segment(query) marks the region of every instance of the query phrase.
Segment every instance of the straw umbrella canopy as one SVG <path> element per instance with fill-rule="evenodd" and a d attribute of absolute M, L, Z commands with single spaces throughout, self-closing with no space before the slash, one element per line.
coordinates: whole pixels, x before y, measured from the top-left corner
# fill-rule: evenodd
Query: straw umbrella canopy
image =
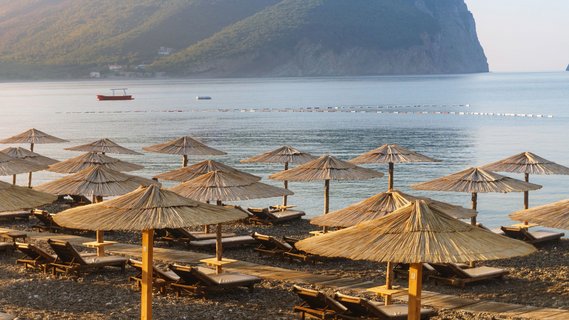
<path fill-rule="evenodd" d="M 1 152 L 13 158 L 24 160 L 30 163 L 35 164 L 44 168 L 59 161 L 39 154 L 21 147 L 10 147 L 0 151 Z M 13 178 L 14 185 L 16 180 L 16 176 L 14 173 Z"/>
<path fill-rule="evenodd" d="M 118 144 L 107 138 L 104 138 L 90 143 L 68 148 L 65 148 L 65 150 L 75 151 L 92 152 L 100 153 L 107 154 L 105 153 L 117 154 L 121 154 L 142 155 L 142 154 L 133 150 L 123 147 Z"/>
<path fill-rule="evenodd" d="M 523 173 L 525 177 L 525 181 L 529 182 L 529 174 L 546 175 L 569 175 L 569 168 L 538 156 L 530 152 L 523 152 L 518 154 L 484 166 L 482 168 L 493 171 L 502 172 Z M 524 208 L 529 209 L 529 191 L 524 191 Z"/>
<path fill-rule="evenodd" d="M 569 199 L 565 199 L 560 201 L 531 208 L 514 212 L 508 216 L 514 220 L 523 221 L 534 223 L 548 227 L 569 230 Z"/>
<path fill-rule="evenodd" d="M 388 172 L 388 191 L 393 189 L 393 185 L 394 163 L 430 162 L 439 162 L 439 160 L 434 159 L 413 151 L 407 149 L 396 144 L 385 144 L 375 149 L 367 152 L 349 161 L 350 162 L 356 164 L 383 163 L 388 163 L 389 167 Z"/>
<path fill-rule="evenodd" d="M 53 164 L 49 166 L 48 171 L 60 173 L 75 173 L 90 167 L 99 166 L 99 165 L 115 171 L 126 172 L 139 170 L 144 168 L 143 166 L 136 164 L 123 161 L 103 154 L 92 152 L 88 152 L 88 153 Z"/>
<path fill-rule="evenodd" d="M 363 180 L 383 177 L 384 174 L 374 170 L 360 167 L 348 162 L 340 160 L 330 155 L 325 155 L 289 170 L 279 172 L 269 176 L 270 179 L 296 181 L 309 181 L 324 180 L 324 214 L 329 213 L 329 192 L 330 180 Z"/>
<path fill-rule="evenodd" d="M 53 219 L 59 224 L 66 227 L 82 229 L 136 231 L 142 231 L 142 259 L 143 265 L 141 299 L 141 319 L 152 319 L 152 276 L 153 242 L 154 229 L 173 228 L 184 228 L 197 225 L 208 224 L 214 224 L 238 220 L 247 217 L 246 213 L 239 210 L 201 203 L 178 195 L 173 192 L 161 189 L 156 184 L 146 187 L 141 187 L 134 191 L 114 199 L 99 203 L 66 210 L 56 215 Z"/>
<path fill-rule="evenodd" d="M 33 128 L 14 136 L 1 140 L 0 139 L 0 143 L 4 144 L 29 143 L 30 145 L 30 151 L 33 152 L 35 144 L 60 143 L 67 142 L 69 141 L 48 134 L 39 130 Z M 32 171 L 28 171 L 28 187 L 31 187 L 32 177 Z"/>
<path fill-rule="evenodd" d="M 412 185 L 412 189 L 421 190 L 446 191 L 472 193 L 472 209 L 477 210 L 477 194 L 495 192 L 500 193 L 517 192 L 521 192 L 540 189 L 542 186 L 503 176 L 487 170 L 477 167 L 472 167 L 465 170 L 443 177 L 430 181 Z M 476 223 L 476 219 L 474 216 L 470 221 L 474 226 Z"/>
<path fill-rule="evenodd" d="M 190 199 L 203 202 L 216 201 L 219 206 L 224 201 L 235 201 L 275 197 L 285 195 L 292 195 L 293 193 L 286 189 L 276 187 L 250 179 L 246 179 L 234 173 L 219 171 L 213 171 L 173 187 L 170 190 Z M 221 225 L 218 223 L 216 233 L 216 257 L 218 261 L 222 261 Z"/>
<path fill-rule="evenodd" d="M 240 175 L 244 179 L 248 178 L 254 181 L 258 181 L 262 178 L 239 170 L 232 167 L 216 161 L 212 160 L 206 160 L 190 166 L 184 167 L 174 170 L 160 174 L 153 178 L 173 181 L 184 182 L 190 180 L 207 173 L 214 171 L 229 172 Z"/>
<path fill-rule="evenodd" d="M 212 148 L 188 136 L 185 136 L 163 143 L 150 146 L 142 148 L 143 150 L 151 152 L 169 154 L 182 155 L 183 159 L 182 164 L 183 167 L 186 167 L 188 163 L 188 155 L 195 155 L 199 156 L 208 155 L 225 155 L 226 153 L 222 151 Z"/>
<path fill-rule="evenodd" d="M 50 193 L 58 195 L 81 195 L 92 196 L 92 203 L 101 202 L 103 197 L 123 195 L 136 189 L 142 185 L 146 186 L 156 184 L 156 181 L 151 180 L 118 172 L 99 165 L 97 166 L 84 169 L 74 174 L 58 179 L 54 181 L 42 184 L 35 187 L 36 190 Z M 102 231 L 97 231 L 97 243 L 104 243 Z M 100 256 L 104 255 L 104 246 L 98 246 L 97 251 Z"/>
<path fill-rule="evenodd" d="M 307 153 L 298 150 L 290 146 L 286 145 L 281 147 L 274 150 L 257 155 L 247 159 L 242 160 L 239 162 L 246 163 L 280 163 L 284 164 L 284 170 L 288 170 L 289 166 L 289 163 L 293 163 L 300 164 L 316 159 L 317 157 Z M 283 198 L 283 206 L 287 206 L 287 197 L 286 194 Z M 286 179 L 284 182 L 284 188 L 288 190 L 288 182 Z"/>
<path fill-rule="evenodd" d="M 43 170 L 48 167 L 45 165 L 40 165 L 32 163 L 28 161 L 15 158 L 11 157 L 4 153 L 0 152 L 0 176 L 6 176 L 13 175 L 13 184 L 16 185 L 16 175 L 21 173 L 32 172 Z"/>
<path fill-rule="evenodd" d="M 29 188 L 10 185 L 10 184 L 0 181 L 0 212 L 34 208 L 46 204 L 54 202 L 58 197 L 54 195 L 37 191 Z"/>
<path fill-rule="evenodd" d="M 518 240 L 511 239 L 468 224 L 453 218 L 433 207 L 423 200 L 418 200 L 405 207 L 399 209 L 384 217 L 359 224 L 355 226 L 316 237 L 312 237 L 298 242 L 295 247 L 308 252 L 329 257 L 343 257 L 356 260 L 368 260 L 382 262 L 392 261 L 411 264 L 409 272 L 409 319 L 420 319 L 420 308 L 422 263 L 455 263 L 476 260 L 488 260 L 501 259 L 530 254 L 536 250 L 533 246 Z"/>

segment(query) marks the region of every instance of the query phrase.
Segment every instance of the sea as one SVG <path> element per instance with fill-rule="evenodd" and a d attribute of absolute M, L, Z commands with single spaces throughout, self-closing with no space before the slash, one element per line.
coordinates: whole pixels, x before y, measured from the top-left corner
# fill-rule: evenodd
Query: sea
<path fill-rule="evenodd" d="M 265 183 L 281 186 L 282 182 L 268 179 L 269 175 L 284 169 L 281 164 L 239 163 L 242 159 L 286 145 L 317 155 L 330 154 L 346 160 L 384 144 L 398 144 L 440 160 L 436 163 L 395 164 L 395 188 L 413 195 L 425 196 L 470 208 L 470 193 L 414 191 L 411 185 L 498 160 L 526 150 L 569 167 L 569 72 L 559 73 L 495 73 L 462 75 L 248 79 L 148 79 L 92 80 L 65 82 L 0 82 L 1 138 L 8 137 L 33 127 L 69 141 L 68 143 L 35 145 L 35 152 L 63 161 L 81 154 L 63 149 L 107 137 L 124 146 L 142 152 L 142 147 L 189 135 L 228 154 L 213 159 L 262 177 Z M 510 224 L 508 214 L 523 208 L 523 193 L 495 194 L 478 194 L 479 221 L 490 227 Z M 363 181 L 331 181 L 329 210 L 337 210 L 386 190 L 388 180 L 384 178 Z M 291 182 L 289 186 L 296 195 L 289 197 L 289 203 L 306 212 L 308 218 L 323 214 L 323 181 L 313 182 Z M 543 185 L 542 189 L 530 193 L 530 207 L 569 198 L 569 176 L 530 176 L 531 182 Z M 181 156 L 146 153 L 142 155 L 110 155 L 126 161 L 142 164 L 145 169 L 131 173 L 149 178 L 181 166 Z M 135 98 L 131 101 L 97 101 L 96 94 L 110 94 L 110 88 L 126 88 Z M 234 202 L 244 206 L 266 206 L 281 203 L 281 198 Z M 64 176 L 45 171 L 34 174 L 34 186 Z M 364 166 L 386 172 L 387 165 L 372 164 Z M 190 157 L 190 164 L 207 159 L 203 157 Z M 26 174 L 18 176 L 18 184 L 26 184 Z M 522 180 L 524 175 L 503 173 Z M 196 96 L 210 96 L 211 100 L 198 100 Z M 5 181 L 11 181 L 11 177 L 0 177 Z M 168 187 L 175 183 L 163 182 Z"/>

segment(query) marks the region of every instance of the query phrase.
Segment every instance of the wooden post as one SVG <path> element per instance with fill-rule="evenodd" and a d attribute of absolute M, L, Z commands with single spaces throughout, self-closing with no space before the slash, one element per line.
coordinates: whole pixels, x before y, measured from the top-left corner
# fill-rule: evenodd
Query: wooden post
<path fill-rule="evenodd" d="M 16 174 L 14 174 L 13 177 L 12 181 L 12 185 L 16 185 Z"/>
<path fill-rule="evenodd" d="M 28 175 L 28 188 L 31 188 L 32 178 L 32 172 L 29 172 Z M 31 143 L 30 146 L 30 151 L 33 152 L 34 147 L 34 143 Z"/>
<path fill-rule="evenodd" d="M 387 262 L 386 273 L 386 289 L 392 289 L 393 283 L 393 266 L 392 262 Z M 385 298 L 385 305 L 387 305 L 391 304 L 391 295 L 386 295 Z"/>
<path fill-rule="evenodd" d="M 394 164 L 393 162 L 389 162 L 388 177 L 388 191 L 392 191 L 393 189 L 393 180 L 394 168 Z"/>
<path fill-rule="evenodd" d="M 408 311 L 408 320 L 420 320 L 421 316 L 420 310 L 421 308 L 421 300 L 422 278 L 422 263 L 411 263 L 409 270 L 409 288 Z"/>
<path fill-rule="evenodd" d="M 104 243 L 104 234 L 103 230 L 96 230 L 96 242 L 99 243 Z M 96 248 L 97 252 L 97 256 L 102 257 L 105 255 L 105 250 L 104 246 L 97 246 Z M 102 201 L 102 197 L 93 195 L 92 200 L 93 205 Z"/>
<path fill-rule="evenodd" d="M 287 207 L 287 195 L 284 195 L 283 198 L 283 206 Z M 288 190 L 288 182 L 286 179 L 284 182 L 284 188 Z M 288 162 L 285 162 L 285 166 L 284 169 L 285 171 L 288 170 L 289 164 Z"/>
<path fill-rule="evenodd" d="M 529 207 L 529 191 L 525 191 L 524 194 L 524 209 L 526 209 L 526 211 Z M 528 182 L 529 184 L 529 173 L 525 173 L 525 182 Z M 525 224 L 527 224 L 527 221 L 524 221 Z"/>
<path fill-rule="evenodd" d="M 206 233 L 206 234 L 210 232 L 209 225 L 204 225 L 204 233 Z"/>
<path fill-rule="evenodd" d="M 472 193 L 471 202 L 472 200 L 472 209 L 476 211 L 477 209 L 477 193 Z M 476 216 L 475 216 L 471 218 L 471 225 L 476 226 L 477 222 L 476 220 Z"/>
<path fill-rule="evenodd" d="M 324 214 L 327 214 L 329 211 L 329 198 L 330 180 L 328 179 L 325 180 L 324 189 Z M 327 231 L 327 227 L 323 227 L 323 233 L 326 233 Z"/>
<path fill-rule="evenodd" d="M 142 230 L 142 265 L 141 298 L 141 320 L 151 320 L 152 318 L 152 279 L 152 272 L 153 268 L 152 264 L 153 260 L 153 237 L 154 229 Z"/>
<path fill-rule="evenodd" d="M 222 231 L 221 224 L 217 224 L 216 233 L 216 260 L 218 261 L 222 261 L 223 248 L 222 245 Z M 221 264 L 217 264 L 219 265 L 216 265 L 216 273 L 218 274 L 222 272 L 222 268 Z"/>
<path fill-rule="evenodd" d="M 188 163 L 188 157 L 187 155 L 183 155 L 182 166 L 183 167 L 187 167 Z"/>

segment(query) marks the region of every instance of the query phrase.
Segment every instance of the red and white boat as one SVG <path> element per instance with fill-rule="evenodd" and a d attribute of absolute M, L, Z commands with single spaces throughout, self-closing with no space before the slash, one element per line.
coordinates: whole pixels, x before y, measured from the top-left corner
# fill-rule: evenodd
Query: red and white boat
<path fill-rule="evenodd" d="M 112 95 L 97 95 L 97 99 L 100 101 L 104 101 L 123 100 L 133 100 L 134 98 L 126 93 L 127 88 L 115 88 L 113 89 L 109 89 L 112 91 Z M 122 91 L 123 93 L 122 95 L 118 94 L 117 96 L 116 91 Z"/>

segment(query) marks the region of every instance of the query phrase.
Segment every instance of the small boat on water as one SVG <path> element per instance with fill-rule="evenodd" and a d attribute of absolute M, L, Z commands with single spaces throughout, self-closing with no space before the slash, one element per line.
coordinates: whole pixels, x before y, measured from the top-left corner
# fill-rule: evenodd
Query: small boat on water
<path fill-rule="evenodd" d="M 213 99 L 209 96 L 197 96 L 196 99 L 199 100 L 210 100 Z"/>
<path fill-rule="evenodd" d="M 112 95 L 97 95 L 97 99 L 100 101 L 104 101 L 123 100 L 133 100 L 134 98 L 126 93 L 127 88 L 114 88 L 109 90 L 113 91 L 112 92 Z M 122 91 L 123 93 L 122 95 L 118 94 L 116 94 L 116 91 Z"/>

